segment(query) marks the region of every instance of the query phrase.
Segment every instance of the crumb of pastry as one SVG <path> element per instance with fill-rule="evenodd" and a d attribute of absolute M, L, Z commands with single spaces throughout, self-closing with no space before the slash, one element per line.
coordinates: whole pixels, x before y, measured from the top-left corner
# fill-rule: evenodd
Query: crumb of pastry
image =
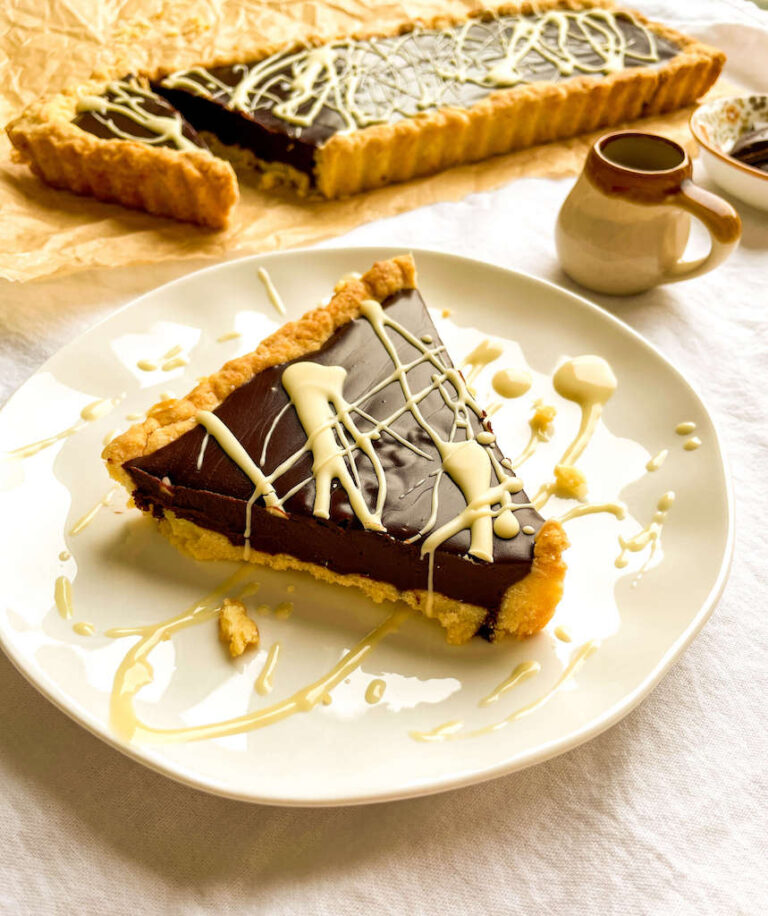
<path fill-rule="evenodd" d="M 586 477 L 583 472 L 574 466 L 559 464 L 554 468 L 555 484 L 555 495 L 562 498 L 569 498 L 582 499 L 587 496 L 588 489 Z"/>
<path fill-rule="evenodd" d="M 247 648 L 259 646 L 259 631 L 255 622 L 248 616 L 246 608 L 242 601 L 226 598 L 219 612 L 219 635 L 222 642 L 228 645 L 230 655 L 234 658 L 242 655 Z"/>
<path fill-rule="evenodd" d="M 550 405 L 546 405 L 541 402 L 537 402 L 535 406 L 534 412 L 529 422 L 532 430 L 540 437 L 545 438 L 550 431 L 550 427 L 556 415 L 556 408 Z"/>

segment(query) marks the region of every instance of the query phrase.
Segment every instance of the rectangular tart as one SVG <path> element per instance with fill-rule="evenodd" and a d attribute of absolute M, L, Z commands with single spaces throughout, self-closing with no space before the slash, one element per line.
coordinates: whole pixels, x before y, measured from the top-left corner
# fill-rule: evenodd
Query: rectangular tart
<path fill-rule="evenodd" d="M 153 86 L 197 127 L 217 151 L 242 164 L 258 165 L 269 181 L 285 178 L 303 190 L 315 189 L 328 198 L 339 197 L 542 143 L 691 104 L 713 84 L 723 65 L 725 55 L 675 31 L 603 0 L 543 0 L 502 5 L 498 9 L 477 11 L 466 17 L 404 22 L 390 31 L 278 48 L 241 47 L 237 59 L 213 60 L 179 72 L 157 75 Z"/>
<path fill-rule="evenodd" d="M 109 444 L 103 452 L 110 474 L 128 489 L 137 507 L 157 519 L 161 531 L 183 551 L 197 559 L 238 559 L 279 569 L 305 570 L 326 581 L 357 587 L 375 601 L 400 600 L 441 622 L 450 643 L 464 643 L 476 634 L 491 640 L 534 633 L 548 623 L 563 592 L 565 535 L 559 523 L 538 515 L 497 445 L 488 420 L 449 357 L 416 286 L 415 266 L 408 255 L 375 264 L 363 277 L 342 282 L 329 304 L 283 326 L 251 353 L 230 362 L 182 399 L 157 403 L 146 419 Z"/>

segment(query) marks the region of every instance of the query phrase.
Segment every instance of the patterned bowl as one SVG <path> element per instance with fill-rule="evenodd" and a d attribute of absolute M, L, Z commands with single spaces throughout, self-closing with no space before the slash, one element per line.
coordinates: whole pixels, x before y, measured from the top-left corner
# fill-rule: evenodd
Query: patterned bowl
<path fill-rule="evenodd" d="M 700 145 L 702 158 L 710 177 L 725 190 L 746 203 L 764 210 L 768 210 L 768 173 L 732 158 L 728 154 L 739 137 L 748 131 L 768 125 L 768 95 L 755 94 L 738 97 L 721 99 L 703 104 L 696 109 L 690 119 L 690 125 L 693 136 Z"/>

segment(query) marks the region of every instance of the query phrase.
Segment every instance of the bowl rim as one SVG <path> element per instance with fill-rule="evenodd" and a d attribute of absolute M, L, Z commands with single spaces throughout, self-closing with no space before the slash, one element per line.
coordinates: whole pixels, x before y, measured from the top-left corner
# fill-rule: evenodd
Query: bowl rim
<path fill-rule="evenodd" d="M 761 98 L 768 100 L 768 94 L 762 93 L 751 93 L 743 95 L 714 99 L 699 104 L 689 117 L 689 127 L 696 142 L 717 158 L 724 162 L 729 166 L 744 172 L 763 181 L 768 181 L 768 173 L 739 161 L 718 149 L 707 139 L 701 133 L 696 122 L 697 116 L 705 109 L 721 105 L 727 102 L 740 101 L 744 99 Z"/>

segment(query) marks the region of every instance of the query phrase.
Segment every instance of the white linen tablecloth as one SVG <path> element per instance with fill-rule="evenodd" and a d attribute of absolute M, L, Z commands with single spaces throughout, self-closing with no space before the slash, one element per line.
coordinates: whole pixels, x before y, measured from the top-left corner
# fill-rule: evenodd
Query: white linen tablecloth
<path fill-rule="evenodd" d="M 768 343 L 768 215 L 737 204 L 745 222 L 742 246 L 725 266 L 703 278 L 624 300 L 594 297 L 656 344 L 697 383 L 723 432 L 735 484 L 738 530 L 733 571 L 721 604 L 699 638 L 648 700 L 615 727 L 589 743 L 548 763 L 480 786 L 413 801 L 338 810 L 275 809 L 223 800 L 180 786 L 119 755 L 54 709 L 0 656 L 0 907 L 3 913 L 454 913 L 638 913 L 755 914 L 768 912 L 768 542 L 766 526 Z M 556 265 L 553 221 L 571 182 L 530 179 L 453 204 L 437 205 L 366 226 L 329 244 L 390 244 L 438 248 L 525 270 L 571 287 Z M 134 296 L 202 265 L 189 263 L 105 271 L 23 286 L 0 285 L 0 398 L 4 399 L 60 345 Z M 638 0 L 632 4 L 718 44 L 730 55 L 730 78 L 768 90 L 768 18 L 745 0 Z"/>

